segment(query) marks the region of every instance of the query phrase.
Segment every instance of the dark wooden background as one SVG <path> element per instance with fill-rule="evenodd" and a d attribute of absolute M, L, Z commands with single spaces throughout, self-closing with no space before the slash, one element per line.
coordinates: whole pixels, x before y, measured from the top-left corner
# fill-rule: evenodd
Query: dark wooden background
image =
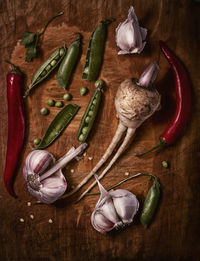
<path fill-rule="evenodd" d="M 0 145 L 1 149 L 0 158 L 1 165 L 0 186 L 0 261 L 55 261 L 124 260 L 163 260 L 200 260 L 199 242 L 200 227 L 199 144 L 200 139 L 199 124 L 200 111 L 199 58 L 200 32 L 199 28 L 200 3 L 196 1 L 154 0 L 149 1 L 141 0 L 78 0 L 74 1 L 34 0 L 0 0 L 0 57 L 1 61 L 0 88 Z M 87 154 L 80 162 L 71 162 L 64 171 L 68 181 L 69 188 L 76 185 L 92 168 L 99 159 L 109 144 L 117 126 L 114 105 L 114 97 L 120 82 L 127 78 L 138 77 L 145 67 L 152 59 L 159 60 L 160 70 L 156 85 L 162 96 L 162 109 L 140 127 L 131 146 L 101 182 L 106 187 L 123 179 L 127 170 L 132 175 L 140 171 L 151 172 L 159 177 L 162 185 L 162 195 L 157 213 L 149 229 L 145 230 L 139 223 L 139 213 L 135 218 L 134 223 L 122 231 L 115 231 L 107 235 L 102 235 L 94 230 L 90 222 L 90 217 L 99 196 L 86 197 L 78 204 L 73 204 L 73 200 L 60 202 L 52 205 L 37 205 L 34 198 L 27 192 L 26 185 L 22 175 L 22 170 L 26 156 L 30 151 L 29 144 L 37 137 L 41 137 L 59 109 L 53 108 L 46 118 L 39 113 L 49 97 L 60 101 L 65 92 L 56 83 L 56 72 L 38 87 L 26 101 L 27 131 L 24 150 L 21 156 L 15 182 L 15 188 L 18 198 L 13 200 L 4 188 L 3 179 L 7 141 L 7 120 L 6 75 L 10 67 L 1 60 L 7 59 L 19 66 L 26 75 L 26 86 L 30 81 L 33 73 L 53 50 L 65 43 L 68 47 L 75 37 L 73 33 L 79 31 L 83 36 L 83 52 L 69 89 L 73 96 L 73 102 L 81 106 L 78 114 L 60 138 L 47 149 L 59 158 L 73 145 L 78 146 L 76 135 L 81 117 L 94 89 L 93 83 L 87 83 L 80 79 L 90 33 L 102 18 L 113 18 L 117 19 L 108 28 L 108 38 L 106 44 L 104 61 L 101 76 L 106 83 L 102 107 L 89 142 Z M 193 102 L 191 119 L 183 135 L 174 146 L 152 153 L 140 159 L 133 157 L 133 151 L 141 151 L 156 144 L 160 135 L 172 117 L 175 108 L 173 75 L 163 55 L 159 56 L 158 40 L 163 39 L 167 44 L 180 58 L 188 69 L 193 85 Z M 148 29 L 147 45 L 141 55 L 117 56 L 118 49 L 115 42 L 115 29 L 120 22 L 125 20 L 130 5 L 134 5 L 140 24 Z M 18 45 L 24 30 L 37 31 L 47 18 L 64 10 L 64 15 L 53 21 L 46 30 L 41 46 L 40 56 L 32 63 L 24 63 L 25 47 Z M 137 195 L 141 205 L 151 183 L 145 178 L 139 178 L 124 184 L 121 188 L 128 189 Z M 87 85 L 90 91 L 88 95 L 80 98 L 79 87 Z M 164 160 L 170 161 L 170 169 L 164 169 L 160 163 Z M 26 206 L 28 201 L 32 203 L 31 207 Z M 24 219 L 24 223 L 19 222 L 20 217 Z M 53 219 L 52 225 L 47 221 Z M 91 161 L 87 157 L 94 157 Z M 34 219 L 29 218 L 32 213 Z"/>

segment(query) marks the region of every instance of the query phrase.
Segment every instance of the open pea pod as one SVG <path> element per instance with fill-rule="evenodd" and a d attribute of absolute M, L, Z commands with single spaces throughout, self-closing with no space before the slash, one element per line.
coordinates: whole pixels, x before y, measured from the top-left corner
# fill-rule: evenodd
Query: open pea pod
<path fill-rule="evenodd" d="M 49 55 L 45 62 L 36 70 L 32 77 L 31 82 L 29 86 L 24 95 L 24 97 L 28 96 L 30 92 L 34 87 L 45 79 L 46 79 L 49 74 L 55 69 L 62 60 L 66 52 L 66 48 L 67 47 L 63 46 L 58 48 L 50 55 Z"/>
<path fill-rule="evenodd" d="M 68 104 L 58 113 L 50 124 L 46 131 L 46 132 L 38 146 L 35 148 L 33 149 L 43 149 L 47 147 L 51 144 L 52 144 L 55 139 L 60 135 L 70 122 L 76 114 L 78 111 L 80 107 L 78 105 L 74 104 Z"/>
<path fill-rule="evenodd" d="M 107 30 L 107 25 L 113 21 L 114 20 L 108 19 L 104 19 L 106 20 L 102 20 L 92 33 L 90 38 L 86 55 L 85 65 L 84 66 L 82 74 L 82 79 L 84 79 L 88 81 L 95 81 L 98 77 L 101 67 L 103 59 L 105 44 Z"/>

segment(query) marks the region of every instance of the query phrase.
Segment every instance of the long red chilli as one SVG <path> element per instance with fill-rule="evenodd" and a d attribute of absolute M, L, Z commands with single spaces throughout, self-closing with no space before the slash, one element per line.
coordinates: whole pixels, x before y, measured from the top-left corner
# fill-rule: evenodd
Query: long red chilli
<path fill-rule="evenodd" d="M 185 68 L 181 62 L 178 58 L 174 53 L 170 51 L 163 41 L 159 41 L 160 48 L 167 60 L 171 66 L 175 79 L 176 101 L 176 110 L 172 119 L 168 126 L 161 135 L 159 140 L 159 144 L 147 151 L 143 153 L 139 154 L 134 154 L 137 156 L 141 156 L 161 146 L 170 145 L 174 144 L 180 135 L 187 123 L 190 115 L 191 107 L 191 83 L 187 72 Z"/>
<path fill-rule="evenodd" d="M 12 64 L 12 69 L 7 75 L 7 91 L 8 113 L 8 131 L 7 150 L 6 161 L 4 173 L 4 182 L 7 190 L 11 196 L 16 197 L 16 195 L 13 189 L 13 185 L 15 173 L 20 154 L 22 150 L 24 140 L 25 132 L 25 120 L 22 91 L 23 86 L 23 82 L 22 75 L 19 69 Z"/>

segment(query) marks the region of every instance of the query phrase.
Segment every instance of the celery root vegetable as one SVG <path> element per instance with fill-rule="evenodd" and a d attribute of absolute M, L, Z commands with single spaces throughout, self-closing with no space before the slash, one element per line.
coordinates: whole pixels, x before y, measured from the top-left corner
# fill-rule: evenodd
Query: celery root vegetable
<path fill-rule="evenodd" d="M 139 79 L 127 79 L 121 83 L 117 91 L 115 99 L 115 106 L 117 113 L 117 117 L 119 121 L 118 127 L 114 136 L 111 142 L 106 151 L 100 160 L 97 164 L 87 176 L 82 180 L 80 184 L 75 187 L 72 191 L 62 197 L 68 197 L 72 195 L 76 192 L 84 185 L 85 185 L 88 181 L 108 159 L 116 148 L 119 142 L 122 142 L 117 151 L 112 159 L 103 172 L 98 176 L 99 181 L 108 171 L 128 146 L 132 139 L 136 129 L 160 107 L 160 101 L 161 97 L 157 91 L 152 85 L 152 83 L 155 79 L 159 70 L 158 66 L 155 62 L 151 62 L 147 67 Z M 92 188 L 93 188 L 96 183 L 96 181 L 89 186 L 89 188 L 79 197 L 78 201 Z M 125 139 L 122 141 L 122 137 Z"/>

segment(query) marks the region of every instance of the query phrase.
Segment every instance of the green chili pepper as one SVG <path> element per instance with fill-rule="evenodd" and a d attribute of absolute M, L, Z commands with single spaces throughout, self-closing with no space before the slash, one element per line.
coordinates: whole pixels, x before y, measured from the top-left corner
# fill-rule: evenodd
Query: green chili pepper
<path fill-rule="evenodd" d="M 77 137 L 80 142 L 85 142 L 91 130 L 97 114 L 99 108 L 100 100 L 101 102 L 102 89 L 104 82 L 102 81 L 101 85 L 98 86 L 98 87 L 91 98 L 89 103 L 82 118 L 79 128 L 78 132 Z M 95 100 L 95 105 L 94 103 Z"/>
<path fill-rule="evenodd" d="M 66 47 L 64 46 L 57 48 L 46 60 L 36 71 L 33 75 L 31 82 L 28 88 L 25 93 L 24 97 L 28 96 L 32 88 L 41 82 L 45 79 L 46 79 L 49 74 L 54 70 L 64 57 L 66 51 Z"/>
<path fill-rule="evenodd" d="M 49 146 L 61 133 L 63 131 L 79 110 L 79 106 L 75 104 L 68 104 L 58 113 L 48 127 L 44 136 L 39 144 L 35 149 L 43 149 Z"/>
<path fill-rule="evenodd" d="M 106 37 L 106 30 L 107 26 L 106 25 L 112 22 L 112 20 L 106 19 L 100 22 L 100 23 L 95 29 L 92 33 L 90 38 L 86 56 L 85 64 L 83 69 L 82 78 L 88 81 L 95 81 L 98 77 L 101 68 L 103 57 L 104 50 Z"/>
<path fill-rule="evenodd" d="M 140 219 L 140 221 L 145 228 L 147 228 L 149 225 L 152 219 L 157 207 L 160 195 L 160 184 L 158 178 L 154 178 L 154 180 L 153 184 L 149 190 L 145 199 L 145 200 L 141 214 Z"/>
<path fill-rule="evenodd" d="M 62 62 L 59 67 L 58 73 L 57 76 L 57 81 L 60 86 L 64 89 L 67 89 L 67 87 L 71 78 L 72 73 L 75 67 L 78 60 L 80 54 L 81 36 L 79 33 L 77 33 L 78 35 L 77 39 L 70 45 Z"/>

